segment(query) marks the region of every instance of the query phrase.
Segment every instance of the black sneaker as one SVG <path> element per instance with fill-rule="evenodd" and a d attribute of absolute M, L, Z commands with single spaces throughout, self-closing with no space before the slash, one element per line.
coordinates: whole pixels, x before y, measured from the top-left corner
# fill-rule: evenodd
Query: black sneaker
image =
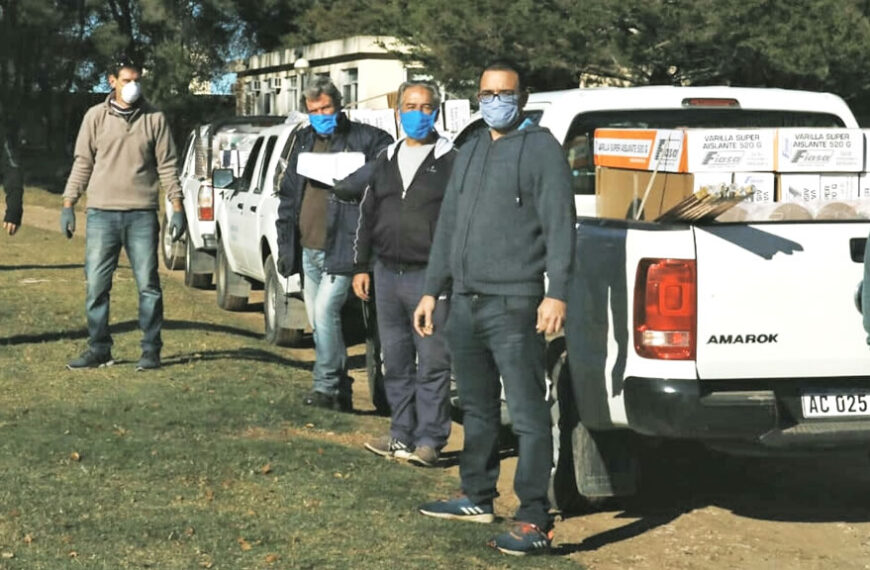
<path fill-rule="evenodd" d="M 136 365 L 136 370 L 141 371 L 157 369 L 161 366 L 161 362 L 159 353 L 154 351 L 144 351 Z"/>
<path fill-rule="evenodd" d="M 553 531 L 545 532 L 534 524 L 522 522 L 516 522 L 510 530 L 494 537 L 487 544 L 505 554 L 520 556 L 544 553 L 549 551 L 553 536 Z"/>
<path fill-rule="evenodd" d="M 462 496 L 457 498 L 426 503 L 420 506 L 418 510 L 421 514 L 432 517 L 473 522 L 478 523 L 492 523 L 495 519 L 492 504 L 475 504 L 465 496 Z"/>
<path fill-rule="evenodd" d="M 316 391 L 312 391 L 303 398 L 303 405 L 327 409 L 336 409 L 337 404 L 335 396 Z"/>
<path fill-rule="evenodd" d="M 110 353 L 97 353 L 90 349 L 85 351 L 78 357 L 72 360 L 67 363 L 67 368 L 71 370 L 91 368 L 98 368 L 106 366 L 111 366 L 114 362 Z"/>

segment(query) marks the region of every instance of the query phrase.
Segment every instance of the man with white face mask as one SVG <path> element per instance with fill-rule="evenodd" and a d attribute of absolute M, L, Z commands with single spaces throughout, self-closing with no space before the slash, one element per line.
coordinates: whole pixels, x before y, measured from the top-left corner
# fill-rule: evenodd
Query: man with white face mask
<path fill-rule="evenodd" d="M 186 227 L 177 172 L 176 148 L 165 116 L 147 103 L 141 96 L 141 69 L 135 64 L 125 62 L 114 66 L 107 79 L 113 90 L 104 102 L 90 108 L 84 117 L 75 146 L 75 161 L 64 191 L 61 230 L 70 239 L 76 229 L 74 205 L 84 192 L 88 191 L 85 267 L 87 284 L 85 305 L 89 337 L 87 350 L 67 364 L 69 369 L 96 368 L 112 364 L 112 339 L 109 332 L 109 304 L 112 279 L 123 246 L 129 259 L 139 292 L 139 326 L 143 333 L 142 352 L 136 366 L 138 371 L 159 368 L 162 343 L 163 302 L 157 267 L 159 187 L 164 187 L 173 208 L 169 232 L 175 241 L 182 236 Z"/>

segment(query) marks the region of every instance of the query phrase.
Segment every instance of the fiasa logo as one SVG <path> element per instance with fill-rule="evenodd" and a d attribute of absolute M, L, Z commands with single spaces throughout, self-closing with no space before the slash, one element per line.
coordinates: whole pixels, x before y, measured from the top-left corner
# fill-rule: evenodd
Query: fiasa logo
<path fill-rule="evenodd" d="M 724 335 L 726 334 L 712 335 L 708 339 L 707 344 L 769 344 L 778 342 L 778 333 L 771 333 L 759 334 L 747 333 L 749 334 Z"/>

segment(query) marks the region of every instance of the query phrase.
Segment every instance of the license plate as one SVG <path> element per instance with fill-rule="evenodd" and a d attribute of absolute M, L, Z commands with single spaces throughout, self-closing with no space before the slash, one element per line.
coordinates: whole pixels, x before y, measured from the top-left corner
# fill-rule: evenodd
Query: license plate
<path fill-rule="evenodd" d="M 870 393 L 849 392 L 847 393 L 815 393 L 805 394 L 801 396 L 803 416 L 807 418 L 852 416 L 870 416 Z"/>

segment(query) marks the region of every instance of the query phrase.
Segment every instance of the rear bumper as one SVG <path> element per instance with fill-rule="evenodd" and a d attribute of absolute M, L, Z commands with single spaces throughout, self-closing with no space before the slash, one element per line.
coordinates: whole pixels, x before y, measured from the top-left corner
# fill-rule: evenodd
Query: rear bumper
<path fill-rule="evenodd" d="M 217 240 L 215 234 L 203 234 L 201 235 L 203 245 L 202 249 L 207 250 L 213 251 L 217 249 Z"/>
<path fill-rule="evenodd" d="M 645 435 L 698 440 L 722 444 L 730 442 L 772 449 L 825 449 L 859 447 L 870 447 L 870 416 L 859 418 L 806 419 L 801 416 L 800 395 L 805 390 L 819 389 L 820 379 L 788 379 L 745 381 L 687 381 L 631 377 L 626 379 L 624 393 L 628 423 L 632 430 Z M 870 378 L 824 379 L 824 389 L 870 390 Z"/>

